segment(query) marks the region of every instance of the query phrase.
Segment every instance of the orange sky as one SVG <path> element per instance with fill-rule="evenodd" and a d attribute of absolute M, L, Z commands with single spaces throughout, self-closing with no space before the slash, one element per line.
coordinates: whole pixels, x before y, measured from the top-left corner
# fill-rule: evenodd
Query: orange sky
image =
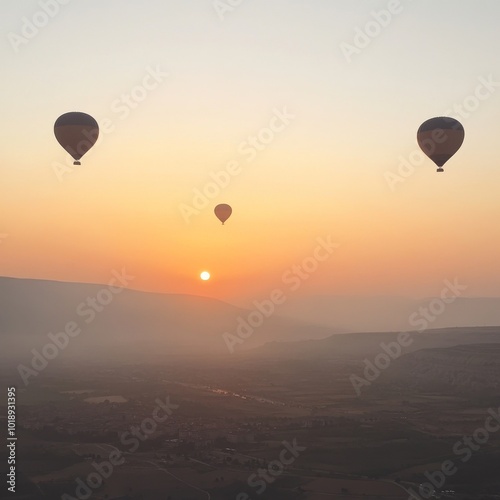
<path fill-rule="evenodd" d="M 469 285 L 469 295 L 500 295 L 500 241 L 497 146 L 500 94 L 497 83 L 474 110 L 459 118 L 467 132 L 464 145 L 439 176 L 430 160 L 423 161 L 412 174 L 391 189 L 386 172 L 397 173 L 400 160 L 418 152 L 415 133 L 422 121 L 470 101 L 483 78 L 500 83 L 496 54 L 497 26 L 478 13 L 471 3 L 460 6 L 447 0 L 435 6 L 431 17 L 421 5 L 408 4 L 397 19 L 349 64 L 338 47 L 370 18 L 370 2 L 354 12 L 345 1 L 334 7 L 318 1 L 315 10 L 244 5 L 221 23 L 215 13 L 181 6 L 174 12 L 162 2 L 151 2 L 150 12 L 137 1 L 116 12 L 96 1 L 88 12 L 82 4 L 70 5 L 17 54 L 7 43 L 1 49 L 7 73 L 17 76 L 2 83 L 9 98 L 3 111 L 0 200 L 0 232 L 9 234 L 0 245 L 0 274 L 71 281 L 106 282 L 112 270 L 124 267 L 136 277 L 131 287 L 164 292 L 209 295 L 240 303 L 261 297 L 283 284 L 283 274 L 313 254 L 318 238 L 329 236 L 341 246 L 297 289 L 296 294 L 429 295 L 439 292 L 442 281 L 456 276 Z M 60 114 L 75 110 L 91 113 L 101 125 L 110 119 L 112 132 L 101 131 L 99 142 L 76 169 L 61 176 L 60 165 L 72 164 L 53 136 L 53 123 Z M 211 173 L 226 169 L 230 161 L 238 171 L 206 206 L 186 222 L 181 208 L 193 203 L 194 190 L 206 190 Z M 153 67 L 169 73 L 143 100 L 124 110 L 121 97 L 138 87 Z M 26 8 L 15 7 L 3 22 L 5 32 L 18 30 Z M 222 227 L 212 212 L 218 202 L 232 205 L 233 217 Z M 483 28 L 474 40 L 463 41 L 461 34 L 475 16 Z M 95 38 L 83 45 L 74 29 L 93 27 Z M 454 24 L 444 23 L 452 4 L 457 9 Z M 263 131 L 278 124 L 274 116 L 294 115 L 280 122 L 275 133 Z M 453 49 L 436 41 L 459 38 Z M 488 9 L 500 15 L 498 3 L 484 2 Z M 204 269 L 213 275 L 208 283 L 198 279 Z M 251 143 L 258 135 L 269 143 Z M 69 50 L 58 44 L 66 36 Z"/>

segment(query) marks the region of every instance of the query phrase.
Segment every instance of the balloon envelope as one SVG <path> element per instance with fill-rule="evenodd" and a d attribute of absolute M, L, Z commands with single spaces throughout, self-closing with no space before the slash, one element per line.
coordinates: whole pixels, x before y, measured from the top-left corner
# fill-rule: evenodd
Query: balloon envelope
<path fill-rule="evenodd" d="M 447 117 L 437 117 L 425 121 L 419 128 L 417 134 L 417 142 L 424 153 L 439 167 L 437 171 L 443 171 L 442 166 L 456 153 L 463 143 L 465 134 L 462 124 L 453 118 Z"/>
<path fill-rule="evenodd" d="M 81 157 L 95 144 L 99 135 L 99 128 L 95 119 L 91 116 L 87 114 L 79 112 L 70 112 L 62 115 L 57 119 L 54 125 L 54 133 L 56 138 L 59 143 L 75 160 L 74 164 L 79 166 Z"/>
<path fill-rule="evenodd" d="M 215 207 L 214 212 L 217 217 L 222 223 L 224 226 L 224 222 L 229 218 L 232 213 L 232 209 L 229 205 L 225 204 L 220 204 Z"/>

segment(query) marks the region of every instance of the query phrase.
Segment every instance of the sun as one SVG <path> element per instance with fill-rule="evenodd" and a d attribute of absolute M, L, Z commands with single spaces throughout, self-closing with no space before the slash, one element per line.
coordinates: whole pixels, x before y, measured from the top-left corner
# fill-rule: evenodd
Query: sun
<path fill-rule="evenodd" d="M 201 272 L 200 277 L 202 280 L 206 281 L 210 279 L 210 273 L 206 271 L 202 271 L 204 272 Z"/>

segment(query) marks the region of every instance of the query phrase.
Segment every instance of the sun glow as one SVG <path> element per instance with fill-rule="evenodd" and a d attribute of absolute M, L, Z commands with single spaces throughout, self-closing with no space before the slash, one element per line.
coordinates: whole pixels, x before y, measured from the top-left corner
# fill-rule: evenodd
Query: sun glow
<path fill-rule="evenodd" d="M 200 278 L 205 281 L 209 280 L 210 278 L 210 273 L 206 271 L 204 271 L 200 274 Z"/>

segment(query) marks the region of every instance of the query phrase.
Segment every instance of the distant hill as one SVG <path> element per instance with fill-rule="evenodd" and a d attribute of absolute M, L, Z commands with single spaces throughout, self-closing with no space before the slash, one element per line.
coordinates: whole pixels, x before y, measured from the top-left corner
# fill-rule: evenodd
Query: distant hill
<path fill-rule="evenodd" d="M 96 359 L 155 359 L 181 354 L 213 354 L 230 355 L 222 336 L 224 332 L 235 334 L 239 315 L 246 319 L 250 312 L 211 298 L 187 295 L 162 294 L 125 290 L 115 295 L 105 292 L 106 286 L 100 285 L 0 277 L 0 334 L 2 338 L 2 348 L 0 356 L 11 358 L 28 358 L 32 349 L 40 349 L 49 341 L 48 334 L 60 332 L 68 322 L 76 322 L 83 332 L 70 340 L 64 356 L 87 356 Z M 333 329 L 282 318 L 273 315 L 236 347 L 251 348 L 273 340 L 291 340 L 326 337 L 334 333 Z M 103 305 L 97 300 L 95 308 L 100 312 L 93 312 L 87 301 L 97 298 L 106 303 L 111 296 L 111 303 Z"/>
<path fill-rule="evenodd" d="M 380 377 L 378 389 L 382 391 L 386 391 L 387 384 L 402 391 L 422 393 L 429 392 L 463 393 L 484 394 L 498 394 L 500 387 L 500 344 L 479 344 L 461 345 L 445 348 L 424 349 L 410 353 L 394 361 L 388 369 Z"/>
<path fill-rule="evenodd" d="M 40 349 L 50 341 L 48 334 L 63 331 L 67 322 L 75 322 L 83 330 L 78 336 L 70 340 L 64 358 L 76 357 L 100 360 L 156 360 L 181 355 L 210 355 L 231 356 L 223 337 L 224 332 L 235 336 L 239 318 L 247 319 L 250 311 L 211 298 L 187 295 L 149 293 L 125 289 L 119 294 L 110 294 L 106 285 L 74 283 L 0 277 L 0 334 L 3 342 L 0 356 L 4 358 L 29 360 L 31 349 Z M 252 350 L 247 356 L 307 359 L 324 359 L 344 357 L 354 359 L 380 352 L 380 343 L 395 340 L 397 333 L 377 332 L 340 334 L 341 330 L 334 328 L 281 317 L 281 306 L 277 312 L 264 320 L 262 326 L 254 329 L 241 344 L 236 344 L 236 350 Z M 413 344 L 404 353 L 420 349 L 452 346 L 465 344 L 500 343 L 500 328 L 494 327 L 477 328 L 454 328 L 431 330 L 412 334 Z M 95 306 L 96 312 L 88 303 L 100 297 Z M 109 305 L 103 303 L 111 298 Z"/>
<path fill-rule="evenodd" d="M 292 296 L 280 309 L 280 314 L 289 318 L 326 326 L 333 326 L 344 331 L 368 332 L 396 331 L 418 329 L 420 325 L 412 325 L 412 317 L 414 322 L 418 320 L 418 312 L 421 307 L 427 308 L 434 298 L 430 298 L 418 300 L 401 297 L 358 297 L 317 295 L 304 297 Z M 441 313 L 437 315 L 429 327 L 436 328 L 500 325 L 500 298 L 493 298 L 489 297 L 477 298 L 457 297 L 455 301 L 447 305 Z"/>
<path fill-rule="evenodd" d="M 327 359 L 346 358 L 362 360 L 366 357 L 374 356 L 382 352 L 381 343 L 387 344 L 396 341 L 398 333 L 392 332 L 369 332 L 367 333 L 353 333 L 342 335 L 333 335 L 324 339 L 290 342 L 272 342 L 253 350 L 250 354 L 245 352 L 245 356 L 254 356 L 272 358 L 295 359 Z M 402 356 L 417 350 L 440 348 L 472 344 L 500 344 L 500 326 L 496 327 L 469 327 L 426 330 L 422 332 L 409 332 L 411 343 L 402 349 Z"/>

